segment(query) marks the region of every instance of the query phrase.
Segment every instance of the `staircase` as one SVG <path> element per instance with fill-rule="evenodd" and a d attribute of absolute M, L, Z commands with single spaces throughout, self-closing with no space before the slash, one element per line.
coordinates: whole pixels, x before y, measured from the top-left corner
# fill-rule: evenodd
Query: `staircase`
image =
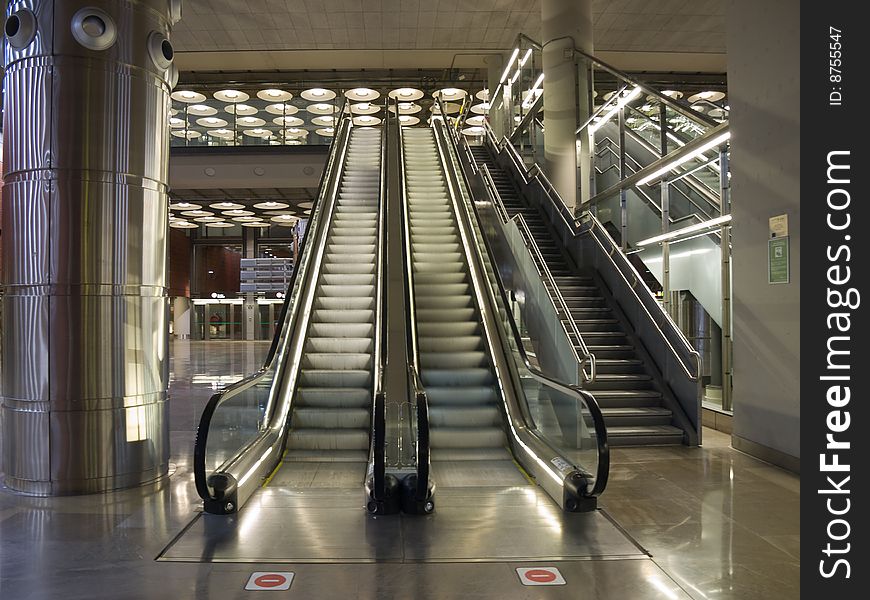
<path fill-rule="evenodd" d="M 525 204 L 507 173 L 500 168 L 484 146 L 470 146 L 471 150 L 478 164 L 486 164 L 509 215 L 522 214 L 567 305 L 589 350 L 596 358 L 596 381 L 584 387 L 598 400 L 607 426 L 609 444 L 615 446 L 638 445 L 665 445 L 682 444 L 684 431 L 672 424 L 673 416 L 671 410 L 663 406 L 661 388 L 642 358 L 628 327 L 618 318 L 592 272 L 578 272 L 568 262 L 540 211 Z M 572 333 L 568 335 L 576 345 L 577 341 Z"/>
<path fill-rule="evenodd" d="M 367 461 L 371 423 L 373 351 L 376 283 L 377 227 L 380 186 L 381 130 L 355 127 L 351 132 L 348 152 L 325 251 L 322 269 L 316 292 L 313 312 L 303 355 L 300 380 L 291 421 L 286 460 L 307 461 Z"/>
<path fill-rule="evenodd" d="M 443 176 L 432 130 L 428 128 L 408 128 L 403 131 L 404 165 L 407 189 L 417 326 L 420 354 L 421 377 L 428 396 L 432 459 L 445 461 L 509 459 L 501 416 L 497 404 L 496 381 L 481 332 L 480 316 L 473 300 L 467 261 L 461 245 L 459 230 Z"/>

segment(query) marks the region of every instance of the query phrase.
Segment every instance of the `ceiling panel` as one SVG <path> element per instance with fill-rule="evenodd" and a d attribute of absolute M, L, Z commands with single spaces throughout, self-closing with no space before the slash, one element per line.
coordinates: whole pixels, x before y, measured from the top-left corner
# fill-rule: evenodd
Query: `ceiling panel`
<path fill-rule="evenodd" d="M 325 49 L 362 49 L 375 50 L 398 49 L 502 49 L 509 46 L 519 32 L 540 39 L 540 0 L 276 0 L 185 0 L 183 20 L 175 26 L 173 40 L 178 52 L 215 51 Z M 725 53 L 725 3 L 718 0 L 597 0 L 593 3 L 595 48 L 599 51 L 700 52 Z"/>

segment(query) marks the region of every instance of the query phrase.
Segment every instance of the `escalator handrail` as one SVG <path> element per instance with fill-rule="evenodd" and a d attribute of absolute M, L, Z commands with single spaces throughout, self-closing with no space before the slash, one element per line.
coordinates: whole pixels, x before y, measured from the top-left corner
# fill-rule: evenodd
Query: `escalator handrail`
<path fill-rule="evenodd" d="M 584 492 L 585 497 L 599 496 L 606 486 L 609 474 L 610 458 L 606 426 L 597 399 L 589 392 L 576 386 L 560 382 L 546 375 L 538 368 L 532 365 L 524 346 L 521 335 L 511 308 L 511 304 L 506 292 L 505 286 L 498 269 L 493 269 L 497 281 L 495 287 L 507 314 L 511 337 L 523 364 L 532 378 L 558 390 L 568 396 L 573 397 L 580 403 L 585 403 L 589 408 L 595 429 L 598 455 L 598 463 L 595 478 L 596 482 L 591 492 Z M 481 230 L 483 226 L 478 213 L 473 206 L 469 207 L 465 202 L 461 202 L 470 218 L 474 218 Z M 484 247 L 481 251 L 491 257 L 495 255 L 486 236 L 481 236 Z M 446 135 L 447 143 L 458 157 L 456 142 L 450 135 Z M 458 169 L 467 189 L 471 189 L 464 172 Z M 453 194 L 452 186 L 448 185 L 451 195 Z M 486 285 L 490 290 L 494 286 Z"/>
<path fill-rule="evenodd" d="M 373 494 L 376 501 L 384 501 L 386 494 L 386 394 L 384 388 L 384 374 L 387 358 L 386 329 L 388 320 L 384 317 L 387 300 L 387 290 L 385 268 L 385 255 L 387 244 L 386 210 L 388 161 L 387 156 L 390 114 L 387 110 L 381 134 L 381 156 L 378 212 L 376 296 L 373 384 L 372 439 L 373 457 Z"/>
<path fill-rule="evenodd" d="M 271 368 L 278 355 L 278 347 L 285 343 L 296 327 L 295 323 L 298 313 L 298 302 L 294 303 L 292 315 L 290 311 L 290 304 L 293 299 L 292 291 L 298 282 L 308 278 L 311 265 L 310 260 L 305 260 L 304 264 L 295 266 L 288 286 L 287 297 L 283 305 L 271 346 L 263 366 L 256 372 L 214 394 L 207 403 L 200 418 L 195 439 L 193 464 L 196 490 L 202 499 L 213 498 L 209 489 L 208 476 L 205 472 L 207 443 L 212 419 L 216 411 L 227 399 L 230 394 L 234 395 L 251 387 Z M 322 236 L 323 220 L 320 216 L 324 198 L 337 176 L 339 156 L 346 148 L 350 125 L 348 121 L 344 121 L 336 133 L 328 162 L 321 176 L 319 187 L 320 191 L 311 210 L 312 217 L 308 224 L 298 255 L 304 258 L 306 250 L 314 242 L 309 242 L 309 238 Z M 276 392 L 275 386 L 282 376 L 286 365 L 277 365 L 267 408 L 266 421 L 272 421 L 277 407 L 273 399 Z M 244 455 L 262 436 L 262 432 L 256 439 L 238 450 L 231 459 L 225 460 L 222 466 L 235 461 L 237 457 Z M 315 229 L 311 230 L 310 226 L 316 218 Z"/>
<path fill-rule="evenodd" d="M 681 330 L 675 326 L 647 287 L 642 278 L 597 218 L 588 211 L 584 212 L 579 219 L 572 215 L 537 163 L 527 170 L 513 145 L 503 137 L 501 142 L 492 149 L 497 152 L 500 148 L 505 151 L 526 185 L 538 183 L 567 228 L 576 237 L 582 234 L 581 221 L 591 218 L 603 233 L 604 242 L 590 230 L 601 248 L 634 296 L 651 322 L 657 324 L 656 328 L 671 352 L 677 359 L 683 372 L 689 379 L 700 381 L 701 373 L 700 355 L 691 345 Z M 662 324 L 670 323 L 668 330 L 672 332 L 683 351 L 694 364 L 690 366 L 662 329 Z M 656 319 L 650 311 L 648 304 L 654 305 L 661 318 Z M 637 289 L 638 284 L 642 285 L 647 301 L 644 301 Z M 619 264 L 615 258 L 616 254 L 620 257 Z M 629 274 L 634 282 L 630 281 Z"/>
<path fill-rule="evenodd" d="M 505 226 L 511 221 L 515 222 L 525 243 L 526 248 L 537 268 L 541 278 L 550 284 L 552 293 L 549 289 L 547 295 L 550 300 L 554 310 L 557 314 L 561 313 L 568 324 L 571 332 L 577 338 L 580 349 L 571 344 L 571 349 L 583 379 L 587 383 L 595 382 L 596 370 L 596 360 L 594 355 L 590 352 L 562 293 L 545 261 L 542 253 L 523 216 L 519 213 L 513 217 L 509 215 L 487 165 L 483 164 L 478 170 L 482 176 L 491 201 Z M 589 373 L 585 372 L 587 363 L 589 367 Z"/>
<path fill-rule="evenodd" d="M 405 164 L 403 126 L 400 121 L 396 119 L 398 130 L 399 183 L 403 209 L 402 216 L 402 236 L 406 269 L 405 284 L 406 324 L 405 322 L 407 360 L 411 390 L 414 399 L 417 437 L 416 444 L 416 457 L 417 479 L 416 500 L 424 501 L 428 495 L 431 453 L 429 434 L 429 417 L 428 396 L 421 380 L 419 349 L 417 341 L 417 313 L 412 254 L 410 220 Z M 398 99 L 396 99 L 396 114 L 399 114 Z"/>

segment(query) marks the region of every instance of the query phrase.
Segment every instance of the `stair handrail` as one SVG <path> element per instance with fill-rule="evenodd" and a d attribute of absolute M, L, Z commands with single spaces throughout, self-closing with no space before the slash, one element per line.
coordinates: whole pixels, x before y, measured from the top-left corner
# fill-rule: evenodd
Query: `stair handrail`
<path fill-rule="evenodd" d="M 426 503 L 432 493 L 433 487 L 430 474 L 431 468 L 431 454 L 429 430 L 429 414 L 428 397 L 421 379 L 417 327 L 417 313 L 411 239 L 410 211 L 408 201 L 407 179 L 405 175 L 405 160 L 403 127 L 397 118 L 398 128 L 399 182 L 403 207 L 402 220 L 402 237 L 405 261 L 405 301 L 407 309 L 406 314 L 406 350 L 408 366 L 410 391 L 414 399 L 414 413 L 417 436 L 415 446 L 417 477 L 414 500 L 422 505 L 422 509 L 426 513 Z M 398 115 L 398 104 L 396 104 L 396 114 Z"/>
<path fill-rule="evenodd" d="M 299 256 L 305 258 L 294 269 L 275 335 L 263 366 L 258 371 L 213 395 L 203 410 L 195 438 L 193 464 L 196 491 L 203 500 L 205 511 L 217 514 L 229 514 L 237 512 L 255 490 L 260 481 L 280 462 L 285 445 L 293 393 L 285 384 L 285 373 L 293 367 L 287 363 L 292 362 L 298 372 L 301 351 L 306 325 L 300 322 L 306 314 L 302 307 L 303 303 L 310 304 L 311 298 L 297 298 L 292 291 L 298 287 L 301 291 L 314 284 L 322 259 L 322 244 L 329 227 L 347 151 L 352 123 L 345 117 L 336 131 L 329 159 L 320 180 L 319 194 L 313 206 L 309 229 L 303 239 Z M 214 414 L 229 399 L 244 392 L 262 380 L 274 364 L 275 370 L 258 435 L 251 441 L 237 450 L 210 475 L 206 473 L 207 445 Z M 309 238 L 314 238 L 322 243 L 308 242 Z"/>
<path fill-rule="evenodd" d="M 486 284 L 486 289 L 498 295 L 504 307 L 509 325 L 510 331 L 505 333 L 512 338 L 525 368 L 532 378 L 555 388 L 569 396 L 573 396 L 588 407 L 595 428 L 598 460 L 594 484 L 592 490 L 581 490 L 579 484 L 586 481 L 586 477 L 581 470 L 574 467 L 574 471 L 566 474 L 562 471 L 565 494 L 570 490 L 579 497 L 595 498 L 605 489 L 609 473 L 609 449 L 605 422 L 597 401 L 592 394 L 578 387 L 560 382 L 542 373 L 538 368 L 533 366 L 527 354 L 508 299 L 505 286 L 497 269 L 493 269 L 497 285 Z M 482 228 L 480 217 L 473 205 L 469 206 L 466 201 L 460 201 L 448 174 L 447 165 L 443 163 L 449 195 L 455 207 L 463 206 L 464 220 L 458 213 L 456 216 L 461 230 L 471 226 L 472 219 Z M 529 413 L 527 404 L 521 402 L 522 424 L 521 429 L 534 437 L 522 443 L 526 444 L 533 439 L 535 443 L 560 458 L 560 453 L 529 424 L 534 422 Z M 436 132 L 436 145 L 441 153 L 439 137 L 447 143 L 447 152 L 452 151 L 458 157 L 455 141 L 450 135 L 444 132 L 450 128 L 438 126 L 444 124 L 443 120 L 433 120 L 433 127 Z M 478 254 L 470 253 L 469 260 L 482 260 L 482 255 L 495 256 L 485 235 L 480 237 L 484 248 L 478 247 Z M 461 177 L 467 189 L 470 189 L 465 173 L 460 169 L 450 170 L 457 179 Z M 548 469 L 540 456 L 527 449 L 537 459 L 543 468 Z M 520 433 L 512 421 L 511 428 L 519 441 Z M 515 383 L 514 390 L 518 387 L 523 395 L 522 385 Z M 470 277 L 475 280 L 474 269 L 470 268 Z M 468 226 L 463 226 L 465 219 L 469 221 Z M 506 347 L 502 347 L 505 352 L 510 350 Z M 441 159 L 446 162 L 446 156 Z"/>
<path fill-rule="evenodd" d="M 563 329 L 567 322 L 566 334 L 572 333 L 578 341 L 579 349 L 571 343 L 572 352 L 577 363 L 580 376 L 580 380 L 588 384 L 595 382 L 596 370 L 596 360 L 594 354 L 590 352 L 562 293 L 544 258 L 542 253 L 523 216 L 519 213 L 513 217 L 509 215 L 487 165 L 483 163 L 478 170 L 482 177 L 491 200 L 504 226 L 512 221 L 516 224 L 541 278 L 549 283 L 548 296 L 555 312 L 564 316 Z M 588 373 L 585 365 L 589 366 Z"/>
<path fill-rule="evenodd" d="M 492 150 L 503 150 L 514 165 L 518 174 L 526 185 L 538 184 L 568 229 L 575 237 L 583 233 L 580 226 L 582 220 L 593 220 L 603 234 L 605 241 L 596 239 L 604 252 L 633 293 L 646 314 L 653 323 L 659 324 L 663 316 L 667 322 L 674 323 L 646 286 L 642 278 L 597 218 L 588 211 L 584 211 L 579 218 L 571 214 L 555 189 L 537 164 L 527 169 L 513 146 L 505 137 Z M 701 366 L 700 357 L 679 328 L 674 325 L 668 328 L 673 331 L 683 352 L 694 356 L 693 365 L 688 365 L 683 356 L 670 341 L 660 326 L 656 328 L 678 361 L 685 375 L 694 380 L 700 381 Z M 645 291 L 646 302 L 642 299 L 636 288 L 639 283 Z M 659 318 L 654 317 L 647 305 L 654 305 Z M 621 258 L 617 263 L 616 254 Z"/>

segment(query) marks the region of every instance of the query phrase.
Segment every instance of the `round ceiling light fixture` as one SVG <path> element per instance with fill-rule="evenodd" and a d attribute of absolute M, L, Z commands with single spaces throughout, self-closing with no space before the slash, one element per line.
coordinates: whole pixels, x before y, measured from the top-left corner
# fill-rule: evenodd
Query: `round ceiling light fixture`
<path fill-rule="evenodd" d="M 231 114 L 238 116 L 251 116 L 258 113 L 258 109 L 252 106 L 244 104 L 238 104 L 236 105 L 230 105 L 225 107 L 225 111 Z"/>
<path fill-rule="evenodd" d="M 670 98 L 678 99 L 683 97 L 683 92 L 675 90 L 665 90 L 660 93 Z M 656 98 L 651 98 L 654 99 Z"/>
<path fill-rule="evenodd" d="M 307 136 L 309 132 L 307 130 L 296 127 L 290 127 L 279 132 L 283 137 L 288 138 L 299 138 Z"/>
<path fill-rule="evenodd" d="M 233 217 L 231 221 L 240 222 L 261 222 L 264 220 L 260 217 L 250 215 L 245 216 Z"/>
<path fill-rule="evenodd" d="M 209 208 L 222 211 L 227 210 L 243 209 L 244 205 L 236 203 L 225 201 L 223 202 L 214 203 L 209 205 Z"/>
<path fill-rule="evenodd" d="M 231 217 L 250 216 L 255 215 L 255 212 L 241 208 L 226 210 L 222 211 L 223 215 Z M 216 205 L 212 205 L 213 208 Z M 234 205 L 237 206 L 242 206 L 240 205 Z"/>
<path fill-rule="evenodd" d="M 315 133 L 324 137 L 330 137 L 334 136 L 334 128 L 330 127 L 317 129 L 316 128 Z"/>
<path fill-rule="evenodd" d="M 477 92 L 476 91 L 475 97 L 480 100 L 486 102 L 490 101 L 489 100 L 489 89 L 484 89 Z"/>
<path fill-rule="evenodd" d="M 369 115 L 365 115 L 357 117 L 353 119 L 353 124 L 360 126 L 375 126 L 381 123 L 381 119 L 377 117 Z"/>
<path fill-rule="evenodd" d="M 206 100 L 206 96 L 197 92 L 189 90 L 179 90 L 171 93 L 171 98 L 177 101 L 190 104 L 196 104 L 204 102 Z"/>
<path fill-rule="evenodd" d="M 491 107 L 490 103 L 486 101 L 471 106 L 470 111 L 475 114 L 479 115 L 483 115 L 488 114 Z"/>
<path fill-rule="evenodd" d="M 351 104 L 349 108 L 350 112 L 355 115 L 368 115 L 377 114 L 381 109 L 380 107 L 369 102 L 365 102 L 361 103 Z"/>
<path fill-rule="evenodd" d="M 304 122 L 301 118 L 289 116 L 285 117 L 276 117 L 272 120 L 274 124 L 285 127 L 298 127 L 304 125 Z"/>
<path fill-rule="evenodd" d="M 295 106 L 290 104 L 280 103 L 276 103 L 267 106 L 265 110 L 271 114 L 282 116 L 291 115 L 298 113 L 299 109 Z"/>
<path fill-rule="evenodd" d="M 406 115 L 415 114 L 423 110 L 421 106 L 413 102 L 398 102 L 398 111 L 400 115 Z M 391 105 L 389 108 L 390 112 L 396 113 L 396 107 Z"/>
<path fill-rule="evenodd" d="M 288 208 L 290 204 L 279 202 L 271 201 L 267 201 L 254 204 L 254 207 L 259 209 L 266 210 L 278 210 Z"/>
<path fill-rule="evenodd" d="M 389 92 L 389 97 L 399 100 L 401 102 L 409 102 L 418 100 L 424 96 L 424 91 L 414 88 L 404 87 L 395 89 Z"/>
<path fill-rule="evenodd" d="M 330 115 L 338 112 L 338 108 L 331 104 L 325 103 L 316 103 L 310 105 L 306 107 L 306 111 L 313 114 L 318 115 Z"/>
<path fill-rule="evenodd" d="M 478 136 L 483 135 L 484 131 L 485 131 L 483 127 L 477 126 L 472 126 L 462 130 L 462 133 L 467 136 Z"/>
<path fill-rule="evenodd" d="M 470 126 L 477 127 L 482 127 L 485 122 L 485 117 L 481 115 L 477 115 L 466 119 L 466 124 Z"/>
<path fill-rule="evenodd" d="M 697 102 L 702 100 L 710 102 L 717 102 L 721 100 L 725 97 L 725 93 L 718 91 L 703 91 L 688 97 L 688 102 L 693 103 Z"/>
<path fill-rule="evenodd" d="M 293 226 L 299 218 L 292 215 L 287 214 L 284 214 L 273 217 L 270 221 L 279 225 L 288 226 Z"/>
<path fill-rule="evenodd" d="M 348 99 L 352 101 L 357 101 L 361 102 L 374 100 L 380 97 L 380 93 L 375 90 L 369 88 L 359 87 L 361 88 L 356 88 L 346 91 L 344 95 Z"/>
<path fill-rule="evenodd" d="M 245 127 L 261 127 L 265 125 L 265 120 L 257 117 L 247 116 L 237 118 L 237 122 L 241 125 Z"/>
<path fill-rule="evenodd" d="M 233 131 L 223 128 L 219 128 L 221 129 L 216 129 L 207 131 L 206 134 L 212 137 L 228 140 L 229 139 L 233 139 L 234 135 Z"/>
<path fill-rule="evenodd" d="M 237 90 L 231 89 L 219 90 L 213 94 L 214 98 L 227 103 L 239 103 L 247 101 L 250 97 L 247 93 Z"/>
<path fill-rule="evenodd" d="M 300 95 L 303 99 L 314 102 L 322 102 L 331 100 L 336 97 L 336 92 L 322 88 L 311 88 L 300 93 Z"/>
<path fill-rule="evenodd" d="M 184 119 L 176 118 L 177 117 L 172 117 L 169 121 L 171 129 L 172 128 L 181 128 L 185 126 L 186 122 Z"/>
<path fill-rule="evenodd" d="M 210 116 L 208 117 L 203 117 L 196 120 L 196 123 L 204 127 L 211 128 L 222 128 L 226 127 L 228 123 L 224 120 L 220 118 Z"/>
<path fill-rule="evenodd" d="M 321 116 L 313 118 L 311 122 L 315 125 L 324 126 L 330 126 L 330 127 L 334 125 L 336 120 L 333 116 Z"/>
<path fill-rule="evenodd" d="M 183 201 L 180 202 L 172 203 L 169 206 L 171 210 L 184 210 L 182 211 L 198 210 L 202 208 L 201 205 Z"/>
<path fill-rule="evenodd" d="M 448 87 L 433 92 L 433 97 L 439 98 L 443 101 L 448 101 L 459 100 L 463 98 L 467 95 L 466 91 L 458 88 Z"/>
<path fill-rule="evenodd" d="M 271 227 L 271 225 L 267 223 L 260 221 L 254 222 L 245 222 L 240 224 L 244 227 L 259 228 L 265 229 Z"/>
<path fill-rule="evenodd" d="M 420 123 L 420 119 L 414 116 L 410 115 L 399 115 L 398 119 L 402 126 L 412 126 Z"/>
<path fill-rule="evenodd" d="M 233 224 L 222 221 L 213 222 L 205 223 L 205 227 L 220 228 L 226 228 L 233 227 Z"/>
<path fill-rule="evenodd" d="M 461 108 L 461 105 L 456 103 L 451 102 L 447 102 L 442 105 L 444 105 L 444 109 L 448 115 L 455 114 L 459 112 Z M 437 115 L 441 114 L 440 111 L 440 107 L 437 103 L 432 105 L 431 110 L 432 114 Z"/>
<path fill-rule="evenodd" d="M 256 127 L 252 129 L 247 129 L 243 130 L 243 134 L 252 137 L 267 139 L 272 135 L 270 131 L 261 127 Z"/>
<path fill-rule="evenodd" d="M 187 108 L 187 113 L 196 116 L 203 117 L 216 115 L 218 111 L 216 108 L 201 104 L 193 104 Z"/>
<path fill-rule="evenodd" d="M 205 217 L 214 216 L 213 212 L 202 210 L 196 209 L 198 210 L 191 210 L 182 212 L 181 214 L 188 217 Z"/>
<path fill-rule="evenodd" d="M 292 98 L 292 93 L 278 89 L 271 88 L 258 91 L 256 95 L 261 99 L 268 102 L 286 102 Z"/>
<path fill-rule="evenodd" d="M 223 219 L 219 217 L 213 216 L 205 216 L 207 217 L 203 217 L 195 218 L 194 221 L 203 223 L 223 221 Z"/>
<path fill-rule="evenodd" d="M 176 130 L 171 132 L 172 136 L 189 139 L 195 139 L 201 137 L 202 134 L 200 132 L 192 130 Z"/>
<path fill-rule="evenodd" d="M 175 220 L 169 223 L 169 227 L 179 229 L 192 229 L 200 227 L 194 223 L 191 223 L 185 220 Z"/>

